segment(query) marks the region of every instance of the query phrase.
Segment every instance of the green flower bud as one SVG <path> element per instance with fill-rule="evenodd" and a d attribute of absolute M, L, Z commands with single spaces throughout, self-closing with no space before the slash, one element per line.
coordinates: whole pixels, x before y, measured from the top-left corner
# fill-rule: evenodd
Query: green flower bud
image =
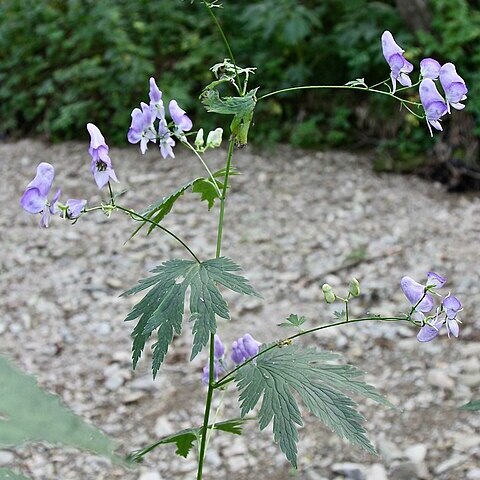
<path fill-rule="evenodd" d="M 329 304 L 334 303 L 336 299 L 336 296 L 332 288 L 329 284 L 325 284 L 322 286 L 322 290 L 324 294 L 324 298 L 326 303 Z"/>
<path fill-rule="evenodd" d="M 219 127 L 212 131 L 210 131 L 207 137 L 207 141 L 206 144 L 208 148 L 215 148 L 220 146 L 222 141 L 223 129 Z"/>
<path fill-rule="evenodd" d="M 352 278 L 352 279 L 349 285 L 349 293 L 354 297 L 358 297 L 360 294 L 360 286 L 359 282 L 356 278 Z"/>
<path fill-rule="evenodd" d="M 197 133 L 194 143 L 195 146 L 197 150 L 201 149 L 204 145 L 204 133 L 203 128 L 200 128 Z"/>

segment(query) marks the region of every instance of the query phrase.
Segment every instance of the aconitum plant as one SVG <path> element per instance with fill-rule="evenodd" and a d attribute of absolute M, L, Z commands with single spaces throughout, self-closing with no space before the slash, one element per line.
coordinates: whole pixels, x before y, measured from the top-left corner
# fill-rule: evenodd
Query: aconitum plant
<path fill-rule="evenodd" d="M 167 259 L 123 295 L 143 295 L 124 320 L 136 323 L 132 332 L 132 362 L 136 367 L 150 338 L 155 337 L 152 349 L 152 375 L 157 377 L 175 336 L 181 335 L 185 319 L 192 330 L 193 342 L 190 360 L 202 354 L 206 363 L 198 385 L 206 389 L 203 423 L 161 439 L 131 454 L 131 459 L 139 461 L 153 449 L 167 443 L 176 443 L 178 455 L 187 456 L 193 445 L 197 446 L 197 480 L 202 479 L 206 450 L 212 434 L 240 434 L 247 415 L 254 411 L 261 431 L 273 422 L 273 438 L 293 467 L 297 467 L 297 427 L 303 423 L 301 404 L 333 432 L 371 453 L 375 452 L 352 397 L 367 397 L 388 407 L 388 400 L 362 380 L 362 372 L 350 365 L 338 363 L 339 355 L 301 344 L 304 337 L 329 328 L 353 328 L 363 322 L 406 322 L 416 331 L 419 343 L 431 341 L 441 334 L 443 325 L 449 337 L 456 338 L 460 333 L 458 313 L 462 310 L 461 301 L 451 293 L 440 293 L 448 281 L 440 274 L 426 271 L 426 281 L 419 283 L 407 275 L 398 281 L 409 305 L 402 314 L 352 317 L 349 304 L 360 295 L 360 284 L 354 277 L 342 293 L 327 284 L 322 286 L 325 303 L 340 305 L 333 319 L 307 319 L 292 312 L 279 325 L 280 329 L 292 329 L 294 333 L 279 333 L 276 339 L 252 338 L 246 325 L 243 335 L 230 345 L 223 345 L 221 338 L 225 322 L 230 319 L 229 306 L 222 293 L 225 289 L 243 295 L 261 297 L 261 284 L 258 291 L 240 272 L 240 266 L 232 259 L 222 255 L 222 240 L 227 217 L 226 202 L 229 192 L 233 191 L 233 162 L 235 149 L 246 145 L 256 105 L 269 97 L 309 89 L 347 89 L 391 97 L 417 118 L 426 120 L 429 130 L 442 130 L 441 119 L 453 109 L 462 109 L 468 89 L 452 63 L 441 64 L 430 57 L 421 61 L 418 75 L 389 31 L 380 37 L 378 53 L 383 55 L 390 69 L 389 78 L 369 87 L 362 77 L 338 86 L 311 85 L 290 87 L 266 93 L 249 85 L 256 69 L 239 67 L 214 12 L 215 3 L 204 1 L 204 5 L 222 34 L 229 57 L 210 68 L 214 79 L 201 91 L 200 100 L 209 112 L 233 117 L 228 133 L 217 127 L 206 135 L 174 99 L 165 109 L 162 92 L 153 78 L 143 80 L 149 100 L 132 109 L 130 128 L 125 124 L 126 137 L 133 144 L 138 144 L 142 153 L 158 148 L 159 161 L 174 161 L 176 148 L 186 147 L 204 167 L 206 176 L 187 181 L 184 185 L 138 212 L 124 205 L 114 189 L 117 179 L 109 153 L 109 147 L 98 126 L 88 123 L 90 168 L 99 189 L 108 189 L 108 200 L 98 205 L 89 205 L 85 199 L 68 199 L 62 204 L 60 189 L 50 196 L 54 180 L 54 167 L 47 163 L 39 164 L 35 178 L 27 185 L 19 203 L 30 214 L 41 215 L 40 226 L 48 228 L 52 215 L 80 224 L 85 215 L 103 213 L 112 218 L 116 212 L 127 214 L 134 223 L 132 235 L 158 230 L 174 238 L 185 250 L 186 258 Z M 210 258 L 195 252 L 180 236 L 163 225 L 163 220 L 186 192 L 198 193 L 211 211 L 218 206 L 217 239 Z M 236 395 L 239 401 L 239 418 L 219 420 L 211 415 L 213 397 L 220 392 Z M 220 147 L 224 136 L 227 142 L 225 167 L 212 173 L 204 156 L 205 151 Z M 223 93 L 228 87 L 233 93 L 229 96 Z M 410 79 L 417 74 L 416 83 Z"/>

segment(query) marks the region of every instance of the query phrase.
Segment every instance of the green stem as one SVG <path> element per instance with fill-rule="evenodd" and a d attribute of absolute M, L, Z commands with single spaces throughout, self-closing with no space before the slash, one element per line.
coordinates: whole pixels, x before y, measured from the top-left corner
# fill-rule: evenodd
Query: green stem
<path fill-rule="evenodd" d="M 305 86 L 290 87 L 278 90 L 268 93 L 262 96 L 258 97 L 257 101 L 279 94 L 301 90 L 314 89 L 332 89 L 353 90 L 357 90 L 365 92 L 376 93 L 388 96 L 404 103 L 408 103 L 416 106 L 421 105 L 417 102 L 411 101 L 403 99 L 389 92 L 384 91 L 371 88 L 360 87 L 344 85 L 309 85 Z"/>
<path fill-rule="evenodd" d="M 210 415 L 211 405 L 215 388 L 214 369 L 214 334 L 210 334 L 209 351 L 209 381 L 204 413 L 204 418 L 202 426 L 201 441 L 198 461 L 197 480 L 202 480 L 203 476 L 203 468 L 207 444 L 208 424 Z M 231 165 L 233 155 L 234 143 L 234 139 L 231 137 L 228 150 L 223 185 L 222 194 L 220 198 L 220 209 L 217 236 L 216 251 L 216 258 L 220 257 L 222 244 L 224 216 L 225 212 L 225 204 L 227 192 L 227 187 Z"/>
<path fill-rule="evenodd" d="M 181 142 L 196 155 L 208 173 L 211 179 L 217 194 L 219 198 L 220 198 L 222 194 L 219 188 L 218 187 L 215 177 L 202 157 L 196 150 L 188 141 Z"/>
<path fill-rule="evenodd" d="M 237 69 L 237 65 L 231 47 L 227 38 L 218 20 L 212 10 L 212 6 L 210 6 L 208 2 L 205 1 L 203 2 L 212 18 L 221 36 L 226 47 L 231 60 L 234 65 L 236 79 L 238 84 L 239 91 L 240 95 L 243 90 L 242 87 L 239 75 Z"/>
<path fill-rule="evenodd" d="M 170 230 L 164 227 L 158 223 L 153 221 L 147 217 L 144 216 L 132 210 L 122 207 L 118 205 L 115 205 L 116 208 L 130 215 L 134 219 L 138 219 L 146 222 L 151 224 L 160 229 L 172 237 L 186 249 L 198 263 L 201 263 L 200 259 L 197 256 L 185 242 Z"/>
<path fill-rule="evenodd" d="M 410 322 L 407 317 L 365 317 L 361 318 L 347 320 L 340 322 L 324 325 L 299 332 L 286 338 L 280 342 L 271 345 L 260 352 L 256 355 L 250 358 L 227 374 L 214 385 L 214 388 L 219 388 L 232 381 L 235 373 L 241 368 L 251 362 L 258 357 L 275 348 L 287 344 L 296 338 L 325 329 L 343 325 L 368 321 L 385 321 L 389 322 L 400 321 L 406 321 Z"/>

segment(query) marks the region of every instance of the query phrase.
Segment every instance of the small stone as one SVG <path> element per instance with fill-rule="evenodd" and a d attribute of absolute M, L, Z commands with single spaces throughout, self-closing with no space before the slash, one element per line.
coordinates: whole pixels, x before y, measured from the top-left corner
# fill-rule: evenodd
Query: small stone
<path fill-rule="evenodd" d="M 106 378 L 105 382 L 105 386 L 108 390 L 113 391 L 117 390 L 123 385 L 124 381 L 124 377 L 118 373 L 116 373 Z"/>
<path fill-rule="evenodd" d="M 454 380 L 447 375 L 444 371 L 436 369 L 437 370 L 432 370 L 428 372 L 427 376 L 427 380 L 430 385 L 440 388 L 449 390 L 453 390 L 455 386 Z"/>
<path fill-rule="evenodd" d="M 387 464 L 391 464 L 394 460 L 398 459 L 403 458 L 403 453 L 394 443 L 387 439 L 383 437 L 377 441 L 378 448 L 379 452 Z"/>
<path fill-rule="evenodd" d="M 466 475 L 466 480 L 480 480 L 480 468 L 476 468 L 469 470 Z"/>
<path fill-rule="evenodd" d="M 395 465 L 391 467 L 389 479 L 392 480 L 414 480 L 418 478 L 417 473 L 417 466 L 412 462 L 402 462 Z"/>
<path fill-rule="evenodd" d="M 480 446 L 480 435 L 464 433 L 456 433 L 453 435 L 454 441 L 454 448 L 462 452 L 465 452 L 473 448 Z"/>
<path fill-rule="evenodd" d="M 11 465 L 11 464 L 14 460 L 15 457 L 13 453 L 9 451 L 0 451 L 0 466 L 6 466 Z"/>
<path fill-rule="evenodd" d="M 153 470 L 151 471 L 147 471 L 141 474 L 138 480 L 162 480 L 162 478 L 158 472 Z"/>
<path fill-rule="evenodd" d="M 406 457 L 414 463 L 417 464 L 421 463 L 425 460 L 427 452 L 427 446 L 423 444 L 414 444 L 406 449 L 405 452 Z"/>
<path fill-rule="evenodd" d="M 123 397 L 123 400 L 122 400 L 124 404 L 129 404 L 134 403 L 138 401 L 147 396 L 146 392 L 142 391 L 136 391 L 128 393 Z"/>
<path fill-rule="evenodd" d="M 366 480 L 388 480 L 387 473 L 385 467 L 381 464 L 374 464 L 368 469 Z"/>
<path fill-rule="evenodd" d="M 338 463 L 332 465 L 331 469 L 334 473 L 343 475 L 346 479 L 351 480 L 364 480 L 366 479 L 364 466 L 359 464 L 353 463 Z"/>
<path fill-rule="evenodd" d="M 446 460 L 438 465 L 435 469 L 435 473 L 439 475 L 444 473 L 453 468 L 467 461 L 468 457 L 464 455 L 457 455 L 459 456 L 454 456 Z"/>
<path fill-rule="evenodd" d="M 161 437 L 168 435 L 174 432 L 175 430 L 173 426 L 169 420 L 165 417 L 161 416 L 162 417 L 158 417 L 155 423 L 154 431 L 156 436 Z"/>

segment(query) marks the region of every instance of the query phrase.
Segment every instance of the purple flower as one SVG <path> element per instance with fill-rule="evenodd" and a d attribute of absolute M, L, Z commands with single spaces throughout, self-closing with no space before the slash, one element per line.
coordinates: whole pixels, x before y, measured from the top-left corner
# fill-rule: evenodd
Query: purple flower
<path fill-rule="evenodd" d="M 218 335 L 214 335 L 214 358 L 218 360 L 223 358 L 225 353 L 225 348 Z"/>
<path fill-rule="evenodd" d="M 40 226 L 46 228 L 49 226 L 50 216 L 57 212 L 57 208 L 55 205 L 61 193 L 59 188 L 50 202 L 48 196 L 52 186 L 54 178 L 54 168 L 50 163 L 43 162 L 38 165 L 35 178 L 30 182 L 21 198 L 20 203 L 24 210 L 33 214 L 42 213 L 42 217 L 40 222 Z"/>
<path fill-rule="evenodd" d="M 159 137 L 159 146 L 161 154 L 164 159 L 168 156 L 175 158 L 173 151 L 173 147 L 175 146 L 175 142 L 171 136 L 171 134 L 165 123 L 165 120 L 161 119 L 159 123 L 159 131 L 158 129 Z"/>
<path fill-rule="evenodd" d="M 232 351 L 231 358 L 236 364 L 240 364 L 252 357 L 258 354 L 259 348 L 261 345 L 261 343 L 255 340 L 251 335 L 247 333 L 242 337 L 232 343 Z"/>
<path fill-rule="evenodd" d="M 458 337 L 459 333 L 459 321 L 456 317 L 458 312 L 462 310 L 462 305 L 458 298 L 454 296 L 449 294 L 443 301 L 443 306 L 445 310 L 446 314 L 446 323 L 447 333 L 450 338 L 450 332 L 454 337 Z"/>
<path fill-rule="evenodd" d="M 438 314 L 431 323 L 426 323 L 419 331 L 417 335 L 417 340 L 420 342 L 428 342 L 432 340 L 438 336 L 443 325 L 444 321 L 438 318 Z"/>
<path fill-rule="evenodd" d="M 178 136 L 182 136 L 183 132 L 191 130 L 193 125 L 191 119 L 187 116 L 185 111 L 180 108 L 176 100 L 171 100 L 169 104 L 169 111 L 173 121 L 174 121 L 176 127 L 175 132 Z"/>
<path fill-rule="evenodd" d="M 421 83 L 419 89 L 420 99 L 425 110 L 427 125 L 431 135 L 433 138 L 432 126 L 436 129 L 442 131 L 443 129 L 440 123 L 440 118 L 447 113 L 448 109 L 443 97 L 439 93 L 433 80 L 429 78 L 425 78 Z"/>
<path fill-rule="evenodd" d="M 441 67 L 440 63 L 434 59 L 430 58 L 424 58 L 420 63 L 420 68 L 421 74 L 423 78 L 429 78 L 433 80 L 438 79 Z"/>
<path fill-rule="evenodd" d="M 214 381 L 218 380 L 219 375 L 225 373 L 225 369 L 219 360 L 215 359 L 214 362 Z M 209 366 L 208 364 L 204 367 L 202 377 L 202 382 L 204 385 L 208 385 L 209 381 Z"/>
<path fill-rule="evenodd" d="M 395 93 L 396 89 L 396 80 L 402 85 L 408 87 L 412 85 L 411 79 L 407 76 L 413 69 L 413 65 L 404 58 L 403 54 L 404 50 L 396 43 L 392 35 L 389 31 L 385 31 L 382 35 L 381 39 L 383 55 L 390 67 L 392 83 L 393 88 L 392 93 Z"/>
<path fill-rule="evenodd" d="M 403 292 L 411 304 L 415 307 L 415 311 L 423 313 L 429 312 L 433 307 L 434 303 L 431 295 L 425 292 L 425 286 L 417 282 L 408 276 L 404 276 L 401 280 L 400 284 Z"/>
<path fill-rule="evenodd" d="M 65 211 L 66 218 L 70 219 L 74 219 L 78 217 L 81 213 L 87 203 L 87 200 L 73 199 L 68 199 L 65 205 L 66 208 Z"/>
<path fill-rule="evenodd" d="M 140 147 L 142 154 L 146 153 L 148 141 L 156 142 L 156 134 L 154 125 L 154 121 L 156 117 L 156 109 L 155 109 L 143 102 L 141 102 L 141 109 L 137 108 L 134 109 L 131 114 L 132 120 L 127 136 L 129 142 L 133 144 L 140 142 Z"/>
<path fill-rule="evenodd" d="M 431 271 L 427 273 L 427 286 L 433 286 L 433 288 L 440 288 L 444 286 L 447 280 L 446 278 L 434 272 Z"/>
<path fill-rule="evenodd" d="M 459 102 L 466 100 L 467 96 L 468 90 L 464 81 L 457 73 L 454 64 L 450 63 L 446 63 L 441 68 L 439 74 L 441 84 L 445 93 L 447 103 L 448 113 L 450 113 L 450 106 L 458 110 L 462 109 L 466 106 Z"/>
<path fill-rule="evenodd" d="M 87 129 L 91 137 L 90 146 L 88 151 L 92 158 L 91 165 L 91 170 L 94 176 L 95 182 L 100 189 L 106 185 L 110 179 L 119 182 L 113 169 L 111 160 L 108 154 L 109 148 L 102 134 L 97 126 L 92 123 L 87 123 Z"/>
<path fill-rule="evenodd" d="M 156 115 L 156 118 L 163 120 L 165 119 L 165 110 L 162 98 L 162 93 L 156 84 L 155 80 L 152 76 L 149 81 L 150 87 L 149 95 L 150 99 L 150 106 Z"/>

